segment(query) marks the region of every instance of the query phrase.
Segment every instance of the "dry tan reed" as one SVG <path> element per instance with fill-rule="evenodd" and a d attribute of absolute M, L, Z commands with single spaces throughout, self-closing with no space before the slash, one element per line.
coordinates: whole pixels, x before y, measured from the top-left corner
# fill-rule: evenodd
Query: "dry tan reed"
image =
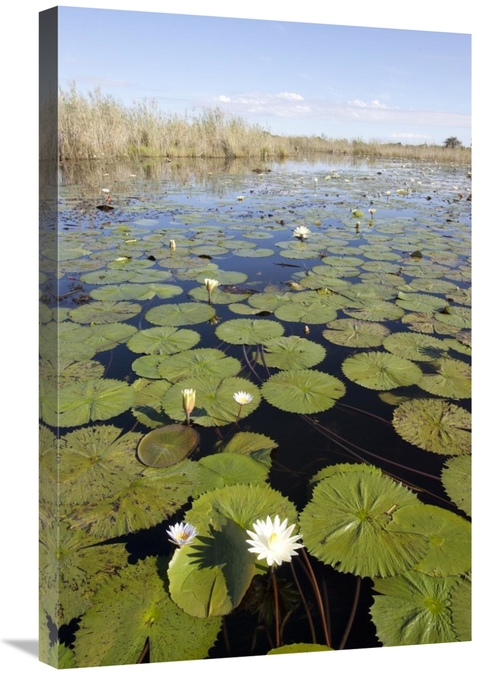
<path fill-rule="evenodd" d="M 386 144 L 343 139 L 330 139 L 325 136 L 275 136 L 258 125 L 250 125 L 241 117 L 227 115 L 218 108 L 205 110 L 198 116 L 168 114 L 159 109 L 155 101 L 136 103 L 129 107 L 110 96 L 103 95 L 98 88 L 84 96 L 78 93 L 74 84 L 68 91 L 60 91 L 58 110 L 59 115 L 58 138 L 59 157 L 61 161 L 79 159 L 161 157 L 224 158 L 251 157 L 263 160 L 299 156 L 306 153 L 327 153 L 335 157 L 348 156 L 431 160 L 441 162 L 470 163 L 471 149 L 466 147 L 450 148 L 434 145 L 418 145 Z"/>

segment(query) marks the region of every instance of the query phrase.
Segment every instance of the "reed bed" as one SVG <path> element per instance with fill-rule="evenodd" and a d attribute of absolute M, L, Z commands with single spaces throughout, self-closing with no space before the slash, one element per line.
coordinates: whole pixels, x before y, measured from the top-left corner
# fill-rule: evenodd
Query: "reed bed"
<path fill-rule="evenodd" d="M 441 162 L 471 163 L 471 149 L 466 147 L 450 148 L 434 145 L 381 144 L 375 141 L 365 142 L 361 140 L 331 139 L 324 136 L 280 136 L 272 134 L 259 125 L 251 125 L 241 117 L 229 115 L 218 108 L 206 109 L 200 114 L 191 116 L 166 113 L 160 109 L 155 101 L 139 102 L 127 107 L 111 96 L 102 94 L 98 88 L 86 95 L 79 94 L 74 86 L 68 91 L 60 91 L 58 103 L 58 152 L 60 161 L 84 159 L 117 158 L 137 159 L 143 157 L 237 158 L 280 159 L 299 156 L 306 153 L 327 153 L 333 156 L 347 156 L 412 159 L 418 159 Z M 41 110 L 41 119 L 51 115 L 51 111 Z M 43 146 L 40 157 L 44 158 Z"/>

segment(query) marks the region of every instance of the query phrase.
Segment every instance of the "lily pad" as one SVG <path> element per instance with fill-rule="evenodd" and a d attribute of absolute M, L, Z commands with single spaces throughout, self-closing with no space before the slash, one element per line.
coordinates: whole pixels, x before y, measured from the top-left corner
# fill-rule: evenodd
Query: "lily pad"
<path fill-rule="evenodd" d="M 425 450 L 444 455 L 456 455 L 469 454 L 471 450 L 471 414 L 466 410 L 448 402 L 434 399 L 418 399 L 404 402 L 395 409 L 393 417 L 393 425 L 398 434 L 407 441 Z"/>
<path fill-rule="evenodd" d="M 237 375 L 240 371 L 242 367 L 240 362 L 236 358 L 227 356 L 223 351 L 216 349 L 210 349 L 194 349 L 176 354 L 167 359 L 161 361 L 158 365 L 157 370 L 161 377 L 171 382 L 176 382 L 187 377 L 192 377 L 213 376 L 219 378 L 229 377 Z"/>
<path fill-rule="evenodd" d="M 127 410 L 134 404 L 134 391 L 127 383 L 112 379 L 93 379 L 84 381 L 64 387 L 59 391 L 59 425 L 63 427 L 82 425 L 92 421 L 109 419 Z"/>
<path fill-rule="evenodd" d="M 228 377 L 222 380 L 216 377 L 204 376 L 202 377 L 189 377 L 174 385 L 166 394 L 162 402 L 165 411 L 173 420 L 184 421 L 185 417 L 182 402 L 182 390 L 187 388 L 196 390 L 196 404 L 191 417 L 193 423 L 203 426 L 223 426 L 235 422 L 240 411 L 240 419 L 247 417 L 260 405 L 261 396 L 258 387 L 244 378 Z M 239 391 L 248 392 L 253 397 L 251 402 L 240 407 L 233 397 Z"/>
<path fill-rule="evenodd" d="M 251 457 L 244 454 L 230 453 L 222 453 L 209 455 L 198 460 L 198 465 L 200 470 L 199 479 L 199 485 L 196 491 L 193 495 L 194 498 L 207 491 L 226 486 L 238 484 L 249 484 L 260 485 L 266 482 L 268 473 L 268 469 L 261 463 Z"/>
<path fill-rule="evenodd" d="M 140 304 L 128 302 L 102 302 L 96 301 L 87 305 L 83 305 L 69 312 L 70 320 L 83 324 L 89 324 L 93 323 L 100 324 L 105 324 L 128 320 L 139 314 L 142 308 Z"/>
<path fill-rule="evenodd" d="M 383 321 L 400 319 L 404 314 L 404 310 L 398 307 L 392 303 L 387 301 L 374 299 L 357 299 L 354 307 L 344 309 L 345 314 L 353 318 L 362 320 L 378 322 Z"/>
<path fill-rule="evenodd" d="M 418 563 L 425 555 L 429 545 L 424 536 L 415 532 L 395 532 L 389 528 L 394 512 L 417 502 L 416 495 L 378 470 L 357 470 L 349 465 L 338 465 L 335 473 L 319 482 L 314 489 L 313 496 L 302 512 L 300 523 L 304 543 L 310 553 L 326 564 L 330 564 L 342 572 L 347 572 L 361 576 L 382 577 L 400 574 Z"/>
<path fill-rule="evenodd" d="M 178 463 L 184 459 L 196 449 L 200 441 L 200 435 L 193 427 L 180 424 L 172 424 L 155 429 L 144 436 L 139 443 L 137 450 L 138 456 L 141 462 L 147 466 L 158 468 L 159 467 L 167 467 Z"/>
<path fill-rule="evenodd" d="M 451 609 L 453 625 L 458 641 L 470 641 L 472 638 L 471 634 L 472 612 L 471 583 L 470 574 L 465 577 L 460 579 L 451 591 Z"/>
<path fill-rule="evenodd" d="M 277 338 L 266 341 L 264 347 L 265 357 L 265 361 L 268 366 L 278 368 L 282 370 L 309 368 L 316 365 L 322 361 L 326 355 L 326 351 L 324 347 L 307 339 L 295 336 Z"/>
<path fill-rule="evenodd" d="M 284 330 L 283 326 L 278 322 L 265 319 L 235 319 L 224 322 L 215 331 L 218 338 L 230 344 L 245 345 L 253 345 L 262 344 L 271 338 L 282 337 Z"/>
<path fill-rule="evenodd" d="M 230 440 L 223 443 L 220 449 L 223 452 L 239 454 L 248 456 L 263 464 L 266 468 L 270 468 L 271 464 L 271 451 L 278 447 L 275 441 L 265 435 L 253 432 L 237 432 Z"/>
<path fill-rule="evenodd" d="M 323 330 L 323 336 L 330 342 L 334 344 L 350 347 L 357 348 L 376 347 L 381 345 L 384 338 L 389 335 L 390 330 L 381 324 L 357 319 L 340 319 L 327 323 L 327 330 Z"/>
<path fill-rule="evenodd" d="M 414 569 L 430 576 L 443 577 L 458 575 L 466 573 L 471 569 L 471 523 L 464 518 L 445 509 L 436 506 L 423 504 L 415 504 L 395 511 L 392 515 L 393 519 L 387 529 L 401 533 L 418 533 L 426 537 L 429 542 L 429 548 L 424 558 L 415 565 Z"/>
<path fill-rule="evenodd" d="M 376 595 L 370 611 L 379 638 L 384 646 L 395 646 L 452 642 L 457 640 L 452 624 L 450 592 L 457 581 L 457 577 L 436 578 L 413 571 L 391 579 L 375 579 L 374 590 L 381 595 Z"/>
<path fill-rule="evenodd" d="M 407 310 L 414 312 L 435 312 L 444 309 L 448 304 L 447 300 L 429 294 L 415 293 L 407 293 L 400 291 L 396 303 L 399 306 Z"/>
<path fill-rule="evenodd" d="M 102 587 L 96 596 L 94 607 L 86 613 L 82 620 L 75 645 L 75 656 L 78 667 L 132 664 L 137 662 L 148 639 L 151 662 L 177 661 L 206 658 L 210 649 L 216 641 L 220 628 L 220 619 L 214 618 L 198 619 L 183 612 L 171 599 L 165 587 L 165 560 L 150 557 L 123 570 Z"/>
<path fill-rule="evenodd" d="M 216 315 L 214 308 L 207 304 L 194 302 L 192 303 L 168 304 L 160 305 L 149 310 L 145 315 L 146 320 L 153 324 L 161 326 L 179 326 L 190 325 L 207 322 Z"/>
<path fill-rule="evenodd" d="M 418 383 L 419 387 L 427 392 L 435 395 L 454 399 L 471 398 L 471 367 L 462 361 L 449 358 L 443 358 L 435 361 L 430 364 L 434 372 L 424 374 Z"/>
<path fill-rule="evenodd" d="M 262 394 L 267 401 L 279 409 L 291 412 L 297 412 L 305 414 L 323 411 L 332 407 L 338 399 L 345 395 L 345 386 L 340 380 L 328 374 L 313 370 L 297 369 L 283 371 L 271 376 L 262 386 Z"/>
<path fill-rule="evenodd" d="M 139 331 L 128 340 L 127 345 L 130 350 L 136 353 L 140 353 L 154 355 L 169 355 L 188 350 L 197 344 L 201 337 L 199 333 L 189 329 L 178 329 L 174 327 L 156 327 Z"/>
<path fill-rule="evenodd" d="M 387 337 L 383 342 L 383 347 L 392 353 L 407 359 L 419 361 L 432 361 L 446 355 L 449 348 L 445 342 L 436 338 L 422 334 L 418 334 L 406 332 L 396 332 Z"/>
<path fill-rule="evenodd" d="M 419 382 L 423 374 L 417 365 L 406 359 L 390 354 L 382 352 L 366 352 L 346 358 L 342 365 L 342 371 L 346 377 L 364 387 L 377 390 L 387 390 L 404 386 L 410 386 Z"/>
<path fill-rule="evenodd" d="M 267 654 L 270 655 L 283 654 L 304 653 L 324 651 L 333 651 L 331 647 L 314 643 L 296 643 L 292 644 L 286 645 L 271 649 Z"/>
<path fill-rule="evenodd" d="M 471 459 L 470 455 L 464 455 L 449 459 L 444 465 L 441 477 L 442 483 L 447 494 L 452 501 L 463 511 L 470 517 L 472 513 L 471 493 L 472 489 L 471 480 Z"/>

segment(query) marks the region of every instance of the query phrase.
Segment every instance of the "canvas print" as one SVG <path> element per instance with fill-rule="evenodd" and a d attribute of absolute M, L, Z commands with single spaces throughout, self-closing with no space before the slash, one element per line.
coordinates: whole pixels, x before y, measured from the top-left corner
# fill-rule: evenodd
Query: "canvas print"
<path fill-rule="evenodd" d="M 471 640 L 471 238 L 470 35 L 462 34 L 66 7 L 57 7 L 40 14 L 40 659 L 58 669 L 462 642 Z"/>

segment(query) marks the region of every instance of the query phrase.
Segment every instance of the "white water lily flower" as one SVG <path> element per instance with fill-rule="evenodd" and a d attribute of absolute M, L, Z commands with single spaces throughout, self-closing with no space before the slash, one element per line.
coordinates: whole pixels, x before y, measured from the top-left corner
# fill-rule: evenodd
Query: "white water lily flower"
<path fill-rule="evenodd" d="M 169 240 L 169 246 L 170 250 L 176 250 L 176 243 L 174 239 L 170 239 L 172 240 Z"/>
<path fill-rule="evenodd" d="M 306 238 L 310 233 L 310 231 L 307 227 L 303 226 L 299 226 L 294 229 L 293 234 L 296 237 L 302 239 Z"/>
<path fill-rule="evenodd" d="M 253 396 L 249 393 L 242 391 L 240 391 L 233 394 L 233 399 L 234 397 L 235 401 L 241 405 L 245 405 L 250 403 L 253 399 Z"/>
<path fill-rule="evenodd" d="M 104 193 L 109 193 L 110 191 L 110 189 L 104 188 L 103 187 L 101 191 Z"/>
<path fill-rule="evenodd" d="M 257 560 L 266 559 L 268 565 L 280 565 L 284 562 L 291 562 L 291 556 L 298 555 L 296 549 L 302 548 L 303 544 L 297 542 L 301 535 L 290 536 L 295 527 L 295 523 L 287 528 L 288 520 L 286 517 L 281 524 L 279 515 L 275 515 L 274 523 L 269 515 L 265 521 L 257 520 L 252 526 L 254 531 L 248 530 L 245 532 L 252 538 L 245 541 L 252 546 L 248 550 L 253 553 L 257 553 Z"/>
<path fill-rule="evenodd" d="M 204 281 L 206 287 L 209 293 L 210 293 L 218 286 L 220 282 L 218 280 L 207 278 L 205 278 Z"/>
<path fill-rule="evenodd" d="M 170 541 L 180 547 L 191 543 L 198 533 L 197 529 L 192 525 L 188 523 L 178 523 L 167 528 L 167 534 Z"/>
<path fill-rule="evenodd" d="M 194 389 L 185 389 L 180 393 L 182 393 L 183 405 L 184 411 L 189 415 L 193 410 L 195 406 L 195 402 L 196 392 Z"/>

